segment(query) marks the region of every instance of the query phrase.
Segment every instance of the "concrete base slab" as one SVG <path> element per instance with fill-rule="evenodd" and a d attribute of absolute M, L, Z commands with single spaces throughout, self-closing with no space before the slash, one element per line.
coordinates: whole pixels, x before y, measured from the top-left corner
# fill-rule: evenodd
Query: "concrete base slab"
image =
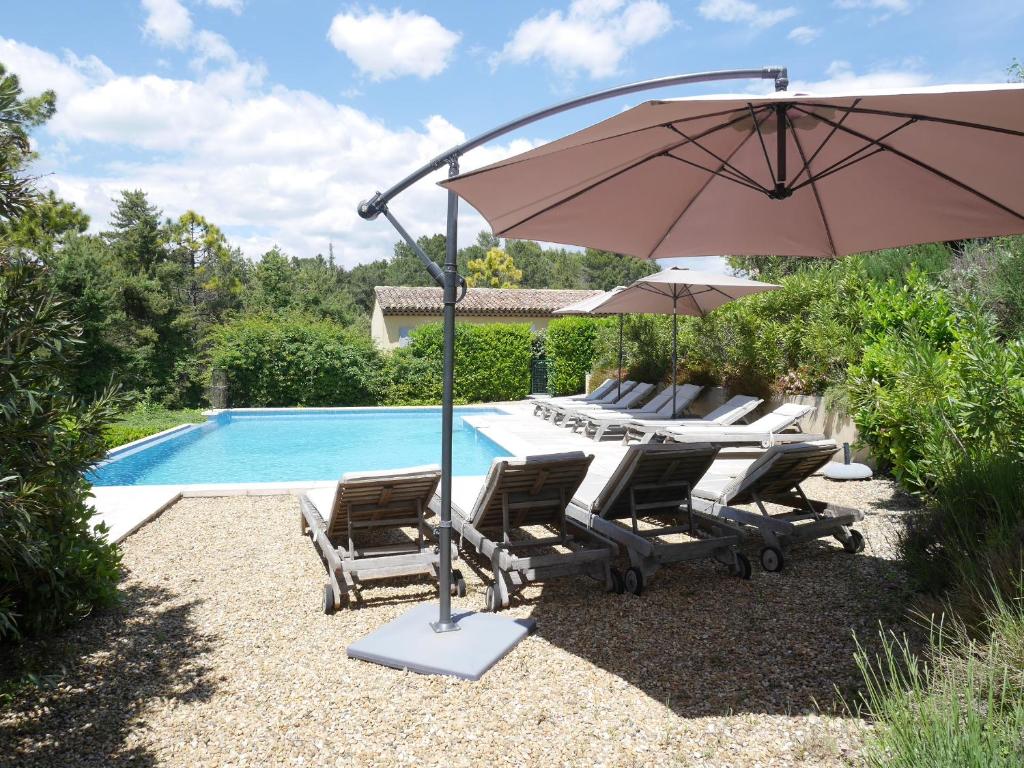
<path fill-rule="evenodd" d="M 119 542 L 181 498 L 180 488 L 176 486 L 103 486 L 93 487 L 89 503 L 95 512 L 90 521 L 93 524 L 104 523 L 108 528 L 107 539 L 112 542 Z"/>
<path fill-rule="evenodd" d="M 435 633 L 430 624 L 438 618 L 438 604 L 426 603 L 413 608 L 398 618 L 347 647 L 349 657 L 423 674 L 449 675 L 469 680 L 477 680 L 535 628 L 534 620 L 514 620 L 491 613 L 464 612 L 452 615 L 453 621 L 460 627 L 458 631 Z"/>

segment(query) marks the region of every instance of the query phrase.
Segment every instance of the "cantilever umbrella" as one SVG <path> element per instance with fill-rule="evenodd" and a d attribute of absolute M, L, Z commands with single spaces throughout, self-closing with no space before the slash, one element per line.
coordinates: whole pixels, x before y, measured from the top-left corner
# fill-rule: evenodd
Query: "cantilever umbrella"
<path fill-rule="evenodd" d="M 671 314 L 673 319 L 672 363 L 673 409 L 675 413 L 675 389 L 677 374 L 677 354 L 678 314 L 703 317 L 712 310 L 729 302 L 749 295 L 778 289 L 782 286 L 721 274 L 697 271 L 679 267 L 672 268 L 641 278 L 626 288 L 608 295 L 590 311 L 607 314 L 618 313 L 645 314 Z"/>
<path fill-rule="evenodd" d="M 608 315 L 616 313 L 602 311 L 600 307 L 608 298 L 625 289 L 625 286 L 617 286 L 609 291 L 591 297 L 554 311 L 553 314 L 560 315 Z M 623 360 L 623 313 L 619 312 L 618 315 L 619 327 L 618 377 L 617 390 L 621 397 L 621 391 Z"/>
<path fill-rule="evenodd" d="M 909 244 L 1024 232 L 1024 85 L 999 84 L 878 91 L 824 97 L 784 91 L 761 97 L 738 95 L 649 101 L 590 127 L 530 151 L 441 183 L 481 211 L 498 236 L 581 245 L 647 258 L 714 254 L 830 257 Z"/>

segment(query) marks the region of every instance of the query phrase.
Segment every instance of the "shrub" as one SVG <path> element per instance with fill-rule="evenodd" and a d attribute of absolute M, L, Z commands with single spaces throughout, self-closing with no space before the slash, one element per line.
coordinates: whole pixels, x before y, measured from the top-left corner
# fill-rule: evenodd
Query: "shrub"
<path fill-rule="evenodd" d="M 462 402 L 488 402 L 522 399 L 530 392 L 533 334 L 527 324 L 478 324 L 460 323 L 456 325 L 455 400 Z M 392 404 L 419 404 L 440 401 L 441 394 L 443 355 L 443 325 L 436 323 L 419 327 L 411 332 L 409 346 L 392 353 L 391 368 L 392 381 L 388 401 Z"/>
<path fill-rule="evenodd" d="M 0 332 L 3 374 L 0 378 L 0 616 L 0 639 L 50 632 L 115 599 L 120 557 L 117 547 L 101 538 L 104 531 L 91 525 L 92 509 L 86 504 L 90 488 L 82 474 L 106 453 L 101 432 L 122 402 L 110 391 L 89 403 L 70 394 L 80 329 L 50 291 L 44 267 L 27 259 L 0 255 Z"/>
<path fill-rule="evenodd" d="M 546 336 L 546 350 L 549 367 L 548 384 L 551 395 L 575 394 L 583 391 L 586 376 L 596 362 L 598 355 L 597 343 L 599 330 L 602 324 L 607 325 L 612 321 L 570 316 L 554 319 L 549 323 Z"/>
<path fill-rule="evenodd" d="M 380 401 L 385 387 L 383 359 L 369 337 L 352 331 L 331 321 L 292 316 L 279 316 L 271 318 L 256 317 L 233 320 L 215 329 L 211 335 L 211 365 L 225 371 L 228 380 L 229 402 L 236 407 L 295 406 L 349 406 L 374 405 Z"/>

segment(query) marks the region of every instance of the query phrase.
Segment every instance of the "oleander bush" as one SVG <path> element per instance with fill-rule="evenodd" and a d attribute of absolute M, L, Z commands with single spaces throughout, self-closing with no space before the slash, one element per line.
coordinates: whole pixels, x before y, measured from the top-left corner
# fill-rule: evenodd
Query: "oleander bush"
<path fill-rule="evenodd" d="M 455 400 L 459 402 L 490 402 L 523 399 L 530 391 L 534 336 L 528 324 L 485 324 L 457 323 L 456 330 Z M 418 327 L 411 332 L 409 345 L 392 353 L 389 376 L 391 381 L 387 402 L 394 405 L 438 404 L 441 397 L 443 354 L 443 326 L 439 322 Z"/>
<path fill-rule="evenodd" d="M 302 316 L 277 315 L 264 317 L 248 317 L 232 320 L 214 329 L 210 336 L 210 365 L 226 373 L 229 391 L 229 403 L 233 407 L 302 406 L 365 406 L 379 404 L 386 390 L 386 368 L 381 354 L 368 336 L 351 330 L 330 320 L 317 320 Z"/>
<path fill-rule="evenodd" d="M 102 539 L 103 530 L 91 524 L 92 511 L 87 504 L 90 488 L 83 473 L 105 454 L 103 431 L 121 404 L 120 396 L 111 388 L 89 402 L 73 395 L 70 380 L 76 368 L 81 329 L 49 286 L 46 270 L 37 260 L 0 252 L 0 510 L 0 640 L 51 632 L 115 600 L 120 558 L 118 548 Z"/>

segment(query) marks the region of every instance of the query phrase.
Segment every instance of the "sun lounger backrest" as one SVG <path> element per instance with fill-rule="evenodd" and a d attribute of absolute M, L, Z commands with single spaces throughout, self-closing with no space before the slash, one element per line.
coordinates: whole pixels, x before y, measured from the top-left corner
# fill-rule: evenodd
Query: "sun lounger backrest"
<path fill-rule="evenodd" d="M 474 505 L 469 518 L 474 528 L 482 532 L 502 531 L 503 527 L 503 504 L 505 499 L 517 507 L 509 514 L 510 528 L 541 524 L 557 524 L 564 515 L 565 509 L 585 477 L 594 456 L 577 451 L 573 452 L 513 458 L 499 458 L 494 460 Z"/>
<path fill-rule="evenodd" d="M 749 396 L 738 395 L 731 398 L 720 406 L 702 417 L 701 421 L 713 423 L 720 425 L 732 425 L 759 406 L 764 400 Z"/>
<path fill-rule="evenodd" d="M 349 519 L 354 523 L 377 522 L 384 524 L 389 520 L 407 519 L 416 515 L 417 504 L 425 508 L 433 496 L 440 480 L 440 468 L 434 465 L 375 472 L 346 473 L 338 485 L 328 522 L 328 537 L 347 535 Z"/>
<path fill-rule="evenodd" d="M 670 394 L 667 403 L 667 410 L 664 410 L 658 414 L 671 418 L 678 418 L 684 413 L 699 395 L 703 389 L 701 385 L 687 384 L 682 385 L 676 385 L 675 410 L 673 411 L 672 407 L 671 388 L 669 388 Z"/>
<path fill-rule="evenodd" d="M 723 491 L 722 501 L 731 504 L 751 503 L 756 495 L 764 499 L 787 494 L 831 460 L 838 448 L 833 440 L 823 440 L 773 446 L 746 469 L 742 475 L 734 479 Z"/>
<path fill-rule="evenodd" d="M 813 406 L 790 403 L 784 403 L 769 413 L 750 423 L 747 427 L 752 431 L 780 432 L 786 429 L 814 410 Z"/>
<path fill-rule="evenodd" d="M 684 444 L 649 444 L 631 445 L 617 468 L 589 508 L 591 513 L 611 518 L 630 515 L 630 489 L 644 487 L 642 499 L 645 503 L 656 501 L 661 497 L 667 499 L 680 499 L 680 483 L 687 483 L 692 487 L 707 472 L 719 449 L 706 443 Z"/>
<path fill-rule="evenodd" d="M 621 381 L 621 388 L 617 386 L 612 386 L 605 395 L 597 400 L 596 402 L 603 404 L 610 404 L 614 403 L 622 396 L 624 396 L 636 386 L 638 383 L 630 380 Z"/>
<path fill-rule="evenodd" d="M 662 389 L 646 403 L 641 408 L 637 409 L 637 414 L 655 414 L 666 407 L 671 407 L 671 397 L 672 391 L 670 386 Z"/>
<path fill-rule="evenodd" d="M 607 378 L 602 383 L 583 398 L 585 401 L 592 402 L 598 400 L 608 394 L 617 382 L 615 378 Z"/>
<path fill-rule="evenodd" d="M 654 385 L 647 383 L 640 383 L 635 386 L 619 400 L 615 401 L 615 405 L 620 406 L 627 409 L 635 406 L 654 389 Z"/>

